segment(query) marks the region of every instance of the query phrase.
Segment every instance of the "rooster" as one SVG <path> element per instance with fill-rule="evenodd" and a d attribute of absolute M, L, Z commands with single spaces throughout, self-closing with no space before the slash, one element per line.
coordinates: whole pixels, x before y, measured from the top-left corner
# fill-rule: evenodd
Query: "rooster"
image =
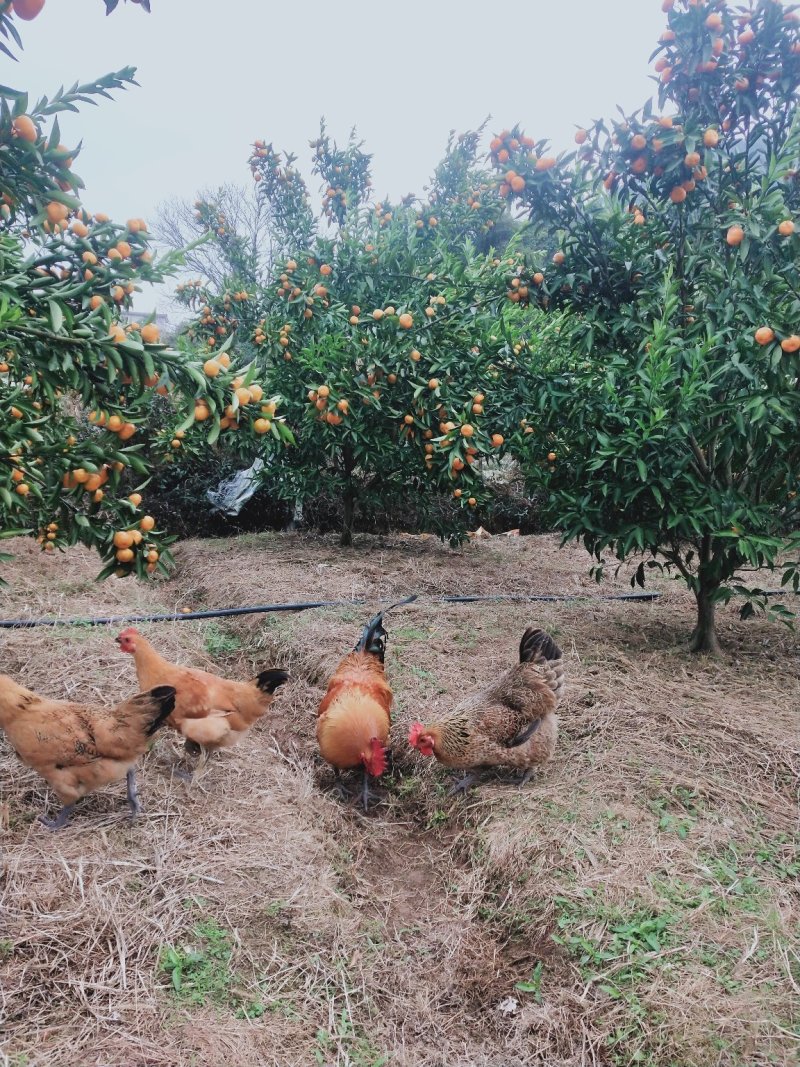
<path fill-rule="evenodd" d="M 423 755 L 434 755 L 444 766 L 467 769 L 471 772 L 453 787 L 450 794 L 469 788 L 478 778 L 477 769 L 493 766 L 508 767 L 523 771 L 519 786 L 525 785 L 538 766 L 550 760 L 556 744 L 558 724 L 555 710 L 565 686 L 562 652 L 549 635 L 540 629 L 528 628 L 522 637 L 519 653 L 519 663 L 486 688 L 468 698 L 439 720 L 427 725 L 414 721 L 409 734 L 409 743 Z"/>
<path fill-rule="evenodd" d="M 227 680 L 199 669 L 178 666 L 161 657 L 147 640 L 134 628 L 127 628 L 116 639 L 122 651 L 133 655 L 139 683 L 142 687 L 164 684 L 173 686 L 176 691 L 175 707 L 167 722 L 185 737 L 185 750 L 191 755 L 207 757 L 209 751 L 234 745 L 266 711 L 272 702 L 276 690 L 289 679 L 288 673 L 281 669 L 265 669 L 253 680 L 245 682 Z"/>
<path fill-rule="evenodd" d="M 370 795 L 369 777 L 378 778 L 387 768 L 386 746 L 391 723 L 392 691 L 386 679 L 384 668 L 386 632 L 383 626 L 384 614 L 395 607 L 412 602 L 417 596 L 410 596 L 379 613 L 367 623 L 354 650 L 342 660 L 329 683 L 326 695 L 319 706 L 316 731 L 321 755 L 335 770 L 337 777 L 340 770 L 361 767 L 363 772 L 362 806 L 367 810 Z"/>
<path fill-rule="evenodd" d="M 141 811 L 135 784 L 134 764 L 147 748 L 151 737 L 172 712 L 175 705 L 175 688 L 160 686 L 139 694 L 115 707 L 107 708 L 45 698 L 17 684 L 6 675 L 0 675 L 0 725 L 20 759 L 46 780 L 64 806 L 54 818 L 39 817 L 43 824 L 53 830 L 63 827 L 69 819 L 78 800 L 90 793 L 127 776 L 127 796 L 133 817 Z"/>

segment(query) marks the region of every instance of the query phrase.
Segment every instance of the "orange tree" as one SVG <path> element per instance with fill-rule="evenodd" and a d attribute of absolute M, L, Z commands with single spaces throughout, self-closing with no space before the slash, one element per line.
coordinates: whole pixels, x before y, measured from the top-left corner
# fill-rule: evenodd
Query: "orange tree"
<path fill-rule="evenodd" d="M 677 571 L 697 597 L 693 650 L 716 652 L 715 606 L 735 593 L 745 596 L 744 616 L 768 602 L 746 572 L 777 567 L 798 548 L 798 466 L 800 454 L 800 293 L 797 280 L 800 137 L 796 100 L 800 71 L 798 15 L 773 0 L 760 0 L 747 9 L 696 0 L 664 0 L 669 22 L 655 53 L 659 99 L 631 116 L 576 131 L 577 153 L 555 157 L 544 142 L 526 143 L 518 128 L 504 132 L 491 143 L 491 159 L 503 178 L 502 192 L 553 233 L 559 246 L 548 265 L 530 263 L 527 276 L 541 308 L 568 308 L 569 356 L 550 359 L 538 381 L 540 436 L 528 438 L 527 470 L 548 488 L 550 512 L 568 539 L 581 539 L 602 567 L 601 554 L 608 547 L 619 560 L 642 554 L 634 580 L 642 584 L 647 566 Z M 783 582 L 798 587 L 798 562 L 783 564 Z"/>
<path fill-rule="evenodd" d="M 186 355 L 161 346 L 156 325 L 122 327 L 120 320 L 140 282 L 162 280 L 171 263 L 153 264 L 145 221 L 135 218 L 120 226 L 101 213 L 90 216 L 80 203 L 81 180 L 71 168 L 79 149 L 62 144 L 57 116 L 133 83 L 134 70 L 130 68 L 32 103 L 24 92 L 0 87 L 0 537 L 32 533 L 48 552 L 80 542 L 98 549 L 107 564 L 102 573 L 151 573 L 166 566 L 168 537 L 156 529 L 142 499 L 153 460 L 197 422 L 207 425 L 206 438 L 219 434 L 219 413 L 230 397 L 233 369 L 212 383 Z M 42 6 L 17 0 L 0 8 L 0 37 L 10 45 L 20 42 L 14 17 L 33 18 Z M 173 395 L 167 406 L 170 429 L 151 443 L 142 432 L 156 391 Z"/>
<path fill-rule="evenodd" d="M 314 216 L 308 191 L 293 158 L 257 141 L 249 162 L 261 196 L 269 205 L 275 262 L 265 285 L 245 288 L 245 277 L 254 278 L 253 264 L 237 253 L 236 239 L 215 204 L 197 203 L 197 225 L 232 250 L 230 284 L 221 291 L 192 282 L 179 287 L 179 297 L 198 314 L 187 336 L 207 350 L 206 374 L 217 375 L 214 353 L 220 338 L 235 333 L 237 344 L 252 357 L 274 398 L 281 398 L 288 426 L 277 427 L 266 409 L 254 425 L 274 445 L 284 445 L 275 487 L 284 497 L 306 499 L 326 492 L 342 499 L 342 544 L 350 544 L 357 505 L 378 509 L 389 499 L 395 508 L 405 500 L 442 532 L 458 538 L 467 517 L 486 495 L 480 473 L 483 459 L 500 457 L 524 430 L 519 413 L 530 400 L 522 368 L 555 335 L 552 321 L 531 340 L 533 322 L 520 310 L 528 295 L 513 271 L 521 258 L 513 251 L 502 260 L 475 247 L 507 212 L 491 177 L 476 164 L 479 135 L 472 132 L 452 141 L 425 203 L 409 196 L 396 205 L 383 201 L 369 208 L 370 158 L 353 138 L 340 149 L 323 130 L 312 144 L 314 173 L 322 180 L 322 220 Z M 238 429 L 238 413 L 231 407 L 222 423 L 228 442 Z M 444 493 L 457 505 L 437 519 L 431 512 Z M 501 280 L 514 287 L 515 304 L 497 291 Z"/>

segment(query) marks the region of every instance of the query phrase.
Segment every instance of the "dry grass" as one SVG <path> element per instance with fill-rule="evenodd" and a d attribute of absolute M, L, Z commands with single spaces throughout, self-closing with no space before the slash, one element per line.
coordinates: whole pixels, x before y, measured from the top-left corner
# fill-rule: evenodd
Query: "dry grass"
<path fill-rule="evenodd" d="M 128 824 L 122 784 L 85 800 L 69 828 L 53 836 L 34 820 L 48 802 L 46 787 L 0 742 L 0 1062 L 29 1067 L 183 1067 L 191 1064 L 499 1067 L 643 1064 L 652 1067 L 756 1067 L 793 1062 L 798 1034 L 796 795 L 800 654 L 794 633 L 724 611 L 720 631 L 729 655 L 717 664 L 694 660 L 685 653 L 692 604 L 679 588 L 666 584 L 657 604 L 491 604 L 443 607 L 424 600 L 392 615 L 387 663 L 397 697 L 395 765 L 381 804 L 367 815 L 332 798 L 313 743 L 314 714 L 328 672 L 356 637 L 367 608 L 142 627 L 168 657 L 243 678 L 260 665 L 287 665 L 294 675 L 268 719 L 234 751 L 215 757 L 192 787 L 172 777 L 175 741 L 160 735 L 139 776 L 146 816 Z M 320 598 L 363 598 L 373 603 L 408 593 L 594 591 L 580 550 L 558 551 L 554 538 L 495 539 L 454 554 L 430 538 L 361 539 L 356 549 L 342 552 L 326 538 L 262 536 L 183 544 L 175 578 L 145 587 L 126 582 L 92 583 L 98 562 L 80 551 L 52 560 L 19 543 L 2 615 L 86 615 Z M 566 649 L 570 684 L 556 759 L 526 792 L 492 780 L 466 798 L 445 800 L 446 773 L 404 749 L 408 723 L 510 663 L 525 624 L 549 627 Z M 133 663 L 119 653 L 107 628 L 1 631 L 2 669 L 52 696 L 119 699 L 135 687 Z M 180 993 L 171 986 L 175 970 L 184 976 Z"/>

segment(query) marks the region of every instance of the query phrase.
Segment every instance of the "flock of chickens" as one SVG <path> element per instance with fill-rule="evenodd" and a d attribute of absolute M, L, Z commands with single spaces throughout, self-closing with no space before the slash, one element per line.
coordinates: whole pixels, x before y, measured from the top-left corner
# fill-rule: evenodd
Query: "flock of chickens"
<path fill-rule="evenodd" d="M 50 830 L 64 826 L 81 797 L 125 777 L 132 817 L 142 810 L 137 797 L 134 767 L 161 726 L 168 725 L 184 736 L 186 753 L 206 759 L 210 751 L 233 745 L 265 714 L 277 690 L 290 677 L 284 669 L 266 669 L 249 682 L 229 681 L 198 669 L 178 666 L 164 659 L 138 631 L 129 627 L 116 638 L 122 651 L 133 656 L 141 692 L 116 707 L 101 707 L 44 698 L 0 674 L 0 726 L 21 760 L 44 777 L 63 805 L 55 818 L 39 817 Z M 422 755 L 433 755 L 443 765 L 469 772 L 450 792 L 469 788 L 484 767 L 507 767 L 520 773 L 523 785 L 538 766 L 551 759 L 557 739 L 556 709 L 565 685 L 562 653 L 547 632 L 530 628 L 522 635 L 518 663 L 495 681 L 431 723 L 413 723 L 408 742 Z M 316 733 L 321 755 L 336 771 L 361 768 L 363 774 L 362 797 L 365 811 L 370 799 L 369 781 L 386 772 L 393 694 L 384 670 L 386 631 L 382 623 L 386 608 L 366 625 L 354 650 L 341 661 L 318 708 Z M 416 599 L 411 596 L 393 608 Z"/>

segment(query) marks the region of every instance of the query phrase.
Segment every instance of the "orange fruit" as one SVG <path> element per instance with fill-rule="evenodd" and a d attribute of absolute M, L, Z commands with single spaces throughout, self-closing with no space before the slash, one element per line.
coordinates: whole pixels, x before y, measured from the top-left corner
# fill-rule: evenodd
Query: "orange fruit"
<path fill-rule="evenodd" d="M 235 394 L 241 406 L 247 406 L 253 399 L 249 389 L 244 387 L 240 387 L 235 390 Z"/>
<path fill-rule="evenodd" d="M 119 432 L 119 438 L 123 441 L 127 441 L 136 433 L 137 427 L 131 423 L 124 423 Z"/>
<path fill-rule="evenodd" d="M 151 549 L 146 555 L 146 559 L 148 563 L 153 564 L 157 562 L 159 558 L 159 553 L 155 549 Z"/>
<path fill-rule="evenodd" d="M 408 414 L 404 416 L 404 421 L 406 425 L 412 425 L 414 422 L 414 418 L 412 415 Z"/>
<path fill-rule="evenodd" d="M 460 429 L 461 435 L 465 437 L 470 437 L 474 435 L 474 427 L 469 424 L 463 424 Z"/>
<path fill-rule="evenodd" d="M 329 276 L 332 272 L 332 267 L 327 264 L 322 264 L 320 267 L 320 273 L 324 276 Z"/>
<path fill-rule="evenodd" d="M 695 168 L 700 164 L 701 160 L 700 154 L 696 152 L 690 152 L 685 156 L 684 161 L 685 165 L 690 168 Z"/>
<path fill-rule="evenodd" d="M 553 255 L 552 260 L 554 264 L 559 265 L 563 264 L 565 260 L 565 255 L 562 251 L 558 251 Z"/>
<path fill-rule="evenodd" d="M 346 414 L 349 410 L 349 400 L 342 398 L 337 404 L 337 409 L 341 412 Z"/>
<path fill-rule="evenodd" d="M 173 449 L 178 449 L 182 447 L 180 440 L 176 439 L 172 439 L 170 443 Z"/>
<path fill-rule="evenodd" d="M 39 14 L 44 6 L 45 0 L 12 0 L 12 7 L 15 15 L 19 18 L 26 21 L 30 21 L 36 18 Z"/>
<path fill-rule="evenodd" d="M 141 328 L 141 337 L 144 344 L 155 344 L 159 343 L 160 337 L 160 331 L 158 327 L 155 323 L 149 323 Z"/>
<path fill-rule="evenodd" d="M 45 211 L 47 218 L 52 224 L 64 221 L 68 216 L 69 210 L 65 205 L 55 201 L 51 201 L 46 206 Z"/>
<path fill-rule="evenodd" d="M 128 499 L 133 505 L 137 507 L 141 504 L 142 500 L 142 495 L 138 493 L 134 493 L 129 495 Z"/>
<path fill-rule="evenodd" d="M 676 204 L 682 203 L 686 200 L 687 192 L 682 186 L 676 186 L 671 191 L 669 195 L 672 202 Z"/>
<path fill-rule="evenodd" d="M 777 227 L 779 234 L 783 236 L 789 236 L 795 231 L 795 223 L 791 220 L 784 220 Z"/>
<path fill-rule="evenodd" d="M 706 28 L 717 31 L 723 28 L 723 21 L 721 16 L 718 12 L 710 13 L 705 20 L 705 24 Z"/>
<path fill-rule="evenodd" d="M 413 325 L 413 317 L 407 312 L 400 315 L 399 320 L 400 326 L 404 329 L 410 329 Z"/>
<path fill-rule="evenodd" d="M 117 285 L 112 288 L 110 294 L 112 298 L 115 302 L 120 303 L 124 300 L 125 294 L 124 290 L 121 286 Z"/>
<path fill-rule="evenodd" d="M 104 300 L 102 296 L 98 295 L 95 295 L 90 298 L 89 305 L 91 310 L 95 310 L 100 307 L 104 304 Z"/>
<path fill-rule="evenodd" d="M 381 309 L 375 309 L 372 314 L 374 319 L 379 322 L 384 316 L 384 311 Z"/>
<path fill-rule="evenodd" d="M 476 506 L 477 502 L 476 498 L 472 497 L 469 497 L 467 502 L 469 506 L 474 507 Z"/>
<path fill-rule="evenodd" d="M 25 496 L 29 494 L 30 490 L 30 486 L 24 482 L 20 482 L 16 487 L 16 492 L 21 496 Z"/>
<path fill-rule="evenodd" d="M 130 547 L 133 543 L 133 536 L 131 532 L 127 531 L 118 531 L 114 534 L 113 541 L 114 546 L 119 549 L 125 549 Z"/>
<path fill-rule="evenodd" d="M 12 130 L 17 137 L 30 143 L 34 143 L 38 137 L 38 131 L 32 119 L 28 115 L 24 114 L 12 120 Z"/>
<path fill-rule="evenodd" d="M 761 345 L 766 345 L 772 342 L 775 336 L 774 332 L 769 326 L 763 326 L 756 330 L 754 337 L 757 343 Z"/>
<path fill-rule="evenodd" d="M 504 443 L 504 437 L 499 434 L 493 434 L 491 438 L 491 443 L 493 447 L 501 447 Z"/>
<path fill-rule="evenodd" d="M 630 144 L 632 149 L 639 151 L 643 150 L 647 144 L 646 138 L 641 134 L 636 134 L 631 140 Z"/>
<path fill-rule="evenodd" d="M 124 548 L 118 550 L 116 553 L 116 558 L 119 562 L 124 563 L 131 562 L 134 558 L 134 551 L 130 548 Z"/>
<path fill-rule="evenodd" d="M 213 359 L 208 359 L 203 365 L 203 370 L 207 377 L 213 377 L 211 378 L 218 376 L 221 370 L 219 363 Z"/>
<path fill-rule="evenodd" d="M 460 488 L 455 490 L 454 490 L 453 494 L 454 498 L 458 499 L 462 496 L 463 492 Z"/>
<path fill-rule="evenodd" d="M 547 456 L 548 461 L 550 462 L 554 462 L 556 458 L 556 453 L 552 452 L 549 452 Z"/>
<path fill-rule="evenodd" d="M 271 421 L 265 418 L 259 418 L 254 421 L 253 426 L 254 429 L 257 434 L 265 434 L 269 432 L 271 428 Z"/>
<path fill-rule="evenodd" d="M 741 244 L 745 235 L 743 228 L 737 225 L 729 227 L 726 237 L 727 243 L 731 246 L 737 246 Z"/>
<path fill-rule="evenodd" d="M 319 396 L 323 398 L 327 398 L 330 393 L 330 388 L 326 385 L 321 385 L 317 391 Z"/>
<path fill-rule="evenodd" d="M 796 335 L 791 335 L 783 340 L 781 343 L 782 350 L 787 353 L 793 353 L 800 349 L 800 336 Z"/>
<path fill-rule="evenodd" d="M 141 531 L 149 532 L 155 528 L 155 520 L 152 516 L 146 515 L 140 521 L 139 526 Z"/>
<path fill-rule="evenodd" d="M 588 138 L 588 132 L 583 128 L 577 130 L 574 136 L 574 140 L 576 144 L 581 145 L 585 143 Z"/>
<path fill-rule="evenodd" d="M 428 388 L 432 390 L 439 388 L 440 383 L 438 379 L 434 378 L 431 378 L 428 383 Z"/>
<path fill-rule="evenodd" d="M 416 362 L 421 359 L 421 354 L 418 350 L 414 349 L 410 354 L 411 359 Z"/>
<path fill-rule="evenodd" d="M 107 428 L 111 431 L 117 433 L 120 431 L 123 425 L 123 421 L 119 415 L 111 415 L 107 421 Z"/>

